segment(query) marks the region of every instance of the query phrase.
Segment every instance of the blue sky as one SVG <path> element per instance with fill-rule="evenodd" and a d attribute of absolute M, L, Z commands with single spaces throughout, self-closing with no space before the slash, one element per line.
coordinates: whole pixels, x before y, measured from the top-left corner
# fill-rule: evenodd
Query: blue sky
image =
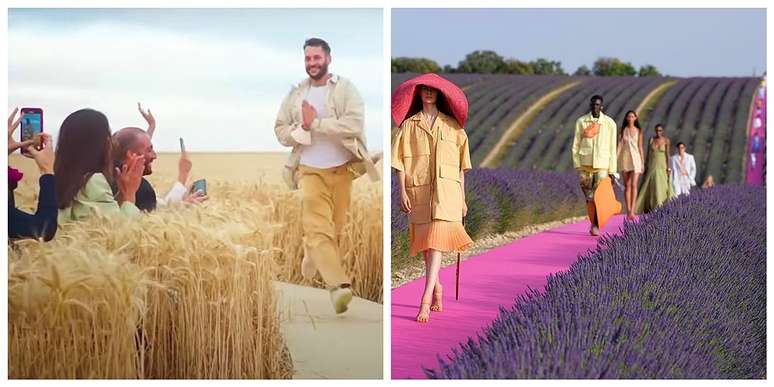
<path fill-rule="evenodd" d="M 750 76 L 755 68 L 758 76 L 764 71 L 766 63 L 766 9 L 392 9 L 391 56 L 427 57 L 443 65 L 449 64 L 455 66 L 466 54 L 478 49 L 494 50 L 504 57 L 531 60 L 541 57 L 561 61 L 565 71 L 572 73 L 582 64 L 589 66 L 600 56 L 618 57 L 635 65 L 653 64 L 663 73 L 675 76 Z"/>
<path fill-rule="evenodd" d="M 126 126 L 145 126 L 135 108 L 139 100 L 152 110 L 158 122 L 153 146 L 162 151 L 177 151 L 179 137 L 184 137 L 189 151 L 262 151 L 283 150 L 274 137 L 273 125 L 281 101 L 293 85 L 305 78 L 302 46 L 305 39 L 313 36 L 325 39 L 331 44 L 333 60 L 329 70 L 353 80 L 366 104 L 366 133 L 370 149 L 381 149 L 383 122 L 383 67 L 382 12 L 377 9 L 10 9 L 9 14 L 9 111 L 16 106 L 43 107 L 47 132 L 55 134 L 66 115 L 85 106 L 106 112 L 114 130 Z"/>

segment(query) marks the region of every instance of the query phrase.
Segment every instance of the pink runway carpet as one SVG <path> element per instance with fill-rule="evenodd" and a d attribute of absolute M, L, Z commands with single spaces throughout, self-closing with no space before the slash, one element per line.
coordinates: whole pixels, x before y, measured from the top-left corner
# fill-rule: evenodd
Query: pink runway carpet
<path fill-rule="evenodd" d="M 588 235 L 589 221 L 582 221 L 577 223 L 562 226 L 527 237 L 470 258 L 461 264 L 460 287 L 460 301 L 455 301 L 455 264 L 441 269 L 440 276 L 444 291 L 443 312 L 431 312 L 430 321 L 424 325 L 415 322 L 419 301 L 424 285 L 424 277 L 392 290 L 392 329 L 392 375 L 392 379 L 425 378 L 422 367 L 437 368 L 437 357 L 447 358 L 452 349 L 490 324 L 498 315 L 500 306 L 509 307 L 513 305 L 515 298 L 529 287 L 541 289 L 546 283 L 548 274 L 567 270 L 578 257 L 596 246 L 597 238 Z M 619 234 L 625 216 L 615 216 L 602 230 L 602 234 Z"/>

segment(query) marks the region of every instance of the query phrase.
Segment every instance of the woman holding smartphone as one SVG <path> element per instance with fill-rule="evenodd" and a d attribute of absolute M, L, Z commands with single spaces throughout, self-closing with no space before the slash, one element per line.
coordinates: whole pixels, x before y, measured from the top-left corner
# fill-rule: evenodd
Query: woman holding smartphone
<path fill-rule="evenodd" d="M 442 252 L 461 251 L 472 245 L 472 241 L 463 226 L 462 219 L 467 213 L 464 185 L 464 173 L 471 168 L 467 136 L 463 128 L 467 115 L 467 100 L 463 92 L 457 86 L 435 74 L 425 74 L 401 84 L 392 97 L 392 117 L 400 128 L 393 142 L 391 166 L 397 173 L 400 190 L 401 210 L 409 215 L 409 255 L 414 256 L 421 251 L 424 255 L 426 271 L 426 281 L 416 321 L 422 323 L 427 322 L 431 311 L 440 312 L 442 308 L 442 286 L 439 279 Z"/>
<path fill-rule="evenodd" d="M 140 184 L 144 168 L 144 157 L 128 151 L 125 163 L 119 168 L 114 168 L 111 152 L 113 147 L 108 120 L 103 113 L 90 109 L 82 109 L 71 114 L 63 121 L 59 134 L 54 166 L 54 172 L 57 177 L 56 188 L 56 196 L 59 210 L 58 219 L 60 224 L 70 221 L 85 219 L 96 214 L 135 216 L 140 214 L 140 210 L 135 206 L 135 195 Z M 115 179 L 119 193 L 114 197 L 110 184 Z"/>
<path fill-rule="evenodd" d="M 13 134 L 20 123 L 21 118 L 15 119 L 18 109 L 17 107 L 8 118 L 8 155 L 19 149 L 23 150 L 22 154 L 33 159 L 40 170 L 38 201 L 36 212 L 32 214 L 22 211 L 16 207 L 14 192 L 23 176 L 21 172 L 8 166 L 8 239 L 42 238 L 45 242 L 51 240 L 55 235 L 57 228 L 57 206 L 54 192 L 55 186 L 55 178 L 53 174 L 54 155 L 50 137 L 45 134 L 41 134 L 42 149 L 37 149 L 34 145 L 34 140 L 29 140 L 18 142 L 13 139 Z"/>

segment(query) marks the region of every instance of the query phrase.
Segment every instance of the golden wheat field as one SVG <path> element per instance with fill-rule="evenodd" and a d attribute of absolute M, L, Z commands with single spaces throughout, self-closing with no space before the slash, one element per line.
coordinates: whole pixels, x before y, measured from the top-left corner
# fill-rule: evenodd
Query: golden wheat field
<path fill-rule="evenodd" d="M 279 174 L 287 154 L 203 154 L 190 154 L 194 166 L 190 179 L 207 178 L 210 201 L 198 206 L 169 206 L 135 220 L 100 218 L 62 225 L 51 242 L 19 241 L 9 248 L 9 378 L 289 378 L 293 367 L 279 330 L 277 299 L 272 286 L 273 280 L 323 287 L 320 276 L 310 283 L 302 279 L 299 266 L 302 254 L 299 193 L 286 189 Z M 362 177 L 355 181 L 350 214 L 341 246 L 356 296 L 382 303 L 382 184 Z M 8 163 L 26 174 L 15 193 L 18 206 L 29 211 L 37 201 L 37 170 L 32 161 L 13 154 Z M 164 195 L 176 177 L 178 154 L 161 154 L 154 164 L 154 173 L 149 178 L 160 197 Z"/>

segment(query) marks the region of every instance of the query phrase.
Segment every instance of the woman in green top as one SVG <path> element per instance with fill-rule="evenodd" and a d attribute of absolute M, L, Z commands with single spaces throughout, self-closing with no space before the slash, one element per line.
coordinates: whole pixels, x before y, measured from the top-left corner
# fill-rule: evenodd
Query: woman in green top
<path fill-rule="evenodd" d="M 113 147 L 108 120 L 103 113 L 90 109 L 82 109 L 71 114 L 63 121 L 58 137 L 54 167 L 54 171 L 57 178 L 55 190 L 59 212 L 58 223 L 62 224 L 69 221 L 86 219 L 96 214 L 108 215 L 119 214 L 130 216 L 140 215 L 140 211 L 135 205 L 135 194 L 140 184 L 144 166 L 143 156 L 128 152 L 127 161 L 121 168 L 114 168 L 111 152 Z M 114 179 L 118 187 L 119 194 L 114 198 L 110 184 Z"/>
<path fill-rule="evenodd" d="M 673 193 L 669 179 L 670 174 L 669 161 L 670 139 L 663 135 L 664 127 L 661 123 L 655 126 L 656 135 L 649 140 L 649 148 L 648 163 L 642 185 L 636 203 L 636 213 L 647 213 L 655 209 L 669 199 L 673 197 Z"/>

